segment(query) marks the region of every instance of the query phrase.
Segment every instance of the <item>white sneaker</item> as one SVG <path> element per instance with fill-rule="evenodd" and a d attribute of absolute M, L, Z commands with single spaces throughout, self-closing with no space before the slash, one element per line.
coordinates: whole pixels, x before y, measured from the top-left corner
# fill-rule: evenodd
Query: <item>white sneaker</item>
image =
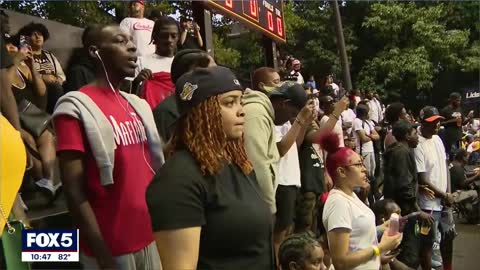
<path fill-rule="evenodd" d="M 51 194 L 53 197 L 55 194 L 56 190 L 54 186 L 53 185 L 53 181 L 45 178 L 43 178 L 35 182 L 36 185 L 41 188 L 48 190 Z"/>

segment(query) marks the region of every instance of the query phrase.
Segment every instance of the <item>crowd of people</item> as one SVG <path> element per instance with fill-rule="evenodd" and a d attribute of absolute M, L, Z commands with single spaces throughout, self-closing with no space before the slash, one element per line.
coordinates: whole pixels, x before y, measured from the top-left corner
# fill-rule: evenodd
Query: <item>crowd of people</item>
<path fill-rule="evenodd" d="M 264 66 L 254 70 L 250 87 L 243 87 L 232 70 L 219 65 L 202 49 L 203 41 L 197 24 L 183 17 L 179 22 L 170 17 L 160 15 L 153 21 L 144 17 L 144 1 L 131 1 L 130 15 L 118 25 L 91 25 L 83 32 L 81 57 L 70 63 L 65 73 L 55 55 L 42 48 L 50 33 L 43 24 L 29 23 L 14 34 L 2 23 L 1 66 L 2 116 L 19 132 L 27 150 L 28 168 L 23 181 L 30 181 L 53 201 L 63 192 L 76 227 L 80 230 L 81 263 L 85 269 L 283 269 L 417 269 L 452 268 L 453 239 L 456 235 L 453 210 L 476 223 L 480 214 L 478 196 L 480 173 L 480 122 L 471 111 L 466 116 L 461 109 L 461 96 L 455 92 L 450 95 L 448 105 L 440 111 L 432 106 L 426 106 L 414 116 L 403 103 L 396 102 L 386 105 L 375 91 L 368 89 L 347 91 L 330 74 L 318 85 L 312 75 L 304 82 L 299 58 L 287 57 L 279 70 Z M 30 228 L 23 199 L 23 187 L 11 213 Z M 2 22 L 9 18 L 2 12 Z"/>

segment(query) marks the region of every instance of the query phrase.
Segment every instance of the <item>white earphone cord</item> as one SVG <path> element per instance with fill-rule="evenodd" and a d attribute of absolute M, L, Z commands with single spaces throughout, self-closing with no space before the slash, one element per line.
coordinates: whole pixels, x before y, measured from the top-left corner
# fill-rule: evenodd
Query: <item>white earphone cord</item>
<path fill-rule="evenodd" d="M 132 113 L 127 109 L 129 104 L 127 99 L 127 108 L 126 108 L 122 105 L 114 88 L 109 78 L 108 73 L 103 61 L 98 52 L 96 49 L 95 53 L 99 59 L 102 65 L 102 67 L 106 76 L 107 81 L 116 98 L 117 101 L 122 108 L 132 120 L 133 122 L 137 121 L 132 117 Z M 146 164 L 151 171 L 154 175 L 156 174 L 152 167 L 150 165 L 146 158 L 145 153 L 145 148 L 144 143 L 145 142 L 141 141 L 142 145 L 142 152 L 143 158 Z"/>

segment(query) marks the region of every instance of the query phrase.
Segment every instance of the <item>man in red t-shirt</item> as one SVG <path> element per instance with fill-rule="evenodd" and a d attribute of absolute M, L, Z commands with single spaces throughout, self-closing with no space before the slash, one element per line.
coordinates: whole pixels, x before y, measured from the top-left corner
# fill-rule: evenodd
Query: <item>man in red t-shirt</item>
<path fill-rule="evenodd" d="M 152 41 L 156 48 L 155 53 L 150 54 L 139 57 L 137 62 L 136 77 L 132 83 L 132 87 L 141 97 L 147 101 L 153 110 L 156 106 L 166 98 L 174 93 L 174 85 L 171 80 L 170 71 L 177 47 L 179 32 L 177 22 L 173 18 L 166 16 L 161 16 L 155 23 L 152 34 Z"/>
<path fill-rule="evenodd" d="M 161 269 L 161 264 L 155 244 L 151 226 L 151 222 L 145 199 L 145 192 L 154 174 L 163 161 L 162 148 L 149 106 L 146 102 L 135 96 L 117 91 L 120 82 L 127 76 L 133 76 L 136 66 L 136 47 L 132 42 L 129 34 L 124 32 L 117 26 L 100 26 L 93 29 L 95 40 L 89 48 L 90 56 L 95 59 L 97 70 L 96 80 L 77 91 L 70 92 L 58 101 L 54 115 L 54 121 L 57 137 L 57 152 L 59 158 L 64 188 L 70 211 L 80 231 L 81 260 L 85 269 L 99 268 L 104 269 Z"/>

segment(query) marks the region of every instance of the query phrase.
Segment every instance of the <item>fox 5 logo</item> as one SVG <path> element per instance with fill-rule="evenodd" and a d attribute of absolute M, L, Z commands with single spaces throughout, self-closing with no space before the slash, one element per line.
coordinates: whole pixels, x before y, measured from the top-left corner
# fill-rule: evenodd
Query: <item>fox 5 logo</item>
<path fill-rule="evenodd" d="M 63 252 L 78 251 L 78 230 L 22 230 L 22 251 L 27 251 L 31 252 L 38 251 L 61 251 Z"/>

